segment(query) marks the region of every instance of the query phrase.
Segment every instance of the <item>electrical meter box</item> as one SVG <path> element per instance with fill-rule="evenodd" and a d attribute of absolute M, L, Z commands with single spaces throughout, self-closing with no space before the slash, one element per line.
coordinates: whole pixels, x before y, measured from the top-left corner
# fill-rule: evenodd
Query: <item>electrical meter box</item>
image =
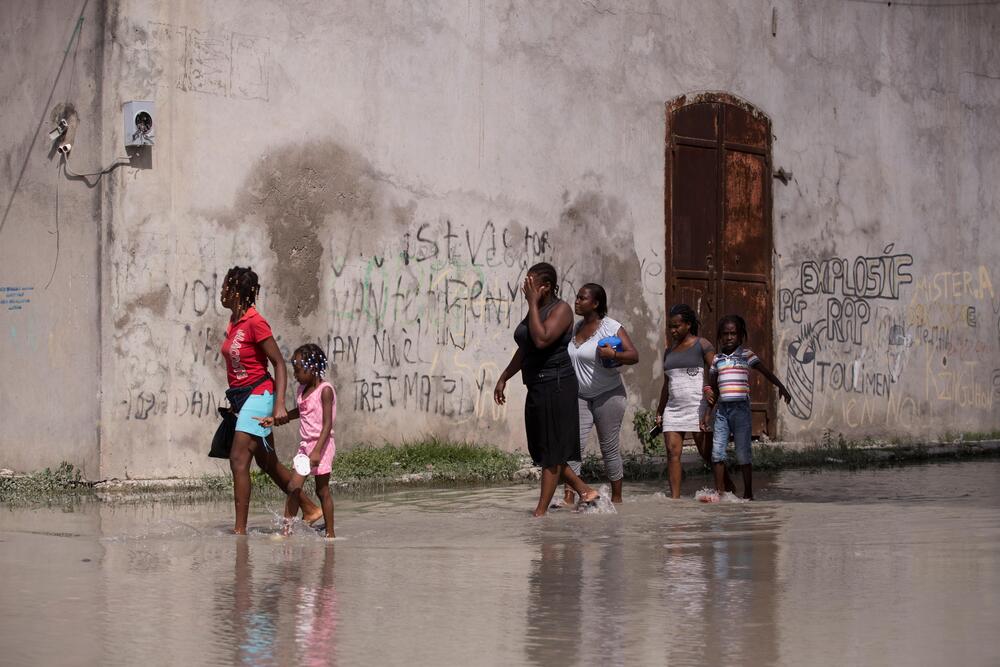
<path fill-rule="evenodd" d="M 124 140 L 125 146 L 141 146 L 154 144 L 156 115 L 155 110 L 155 103 L 151 101 L 130 101 L 123 104 L 124 128 Z"/>

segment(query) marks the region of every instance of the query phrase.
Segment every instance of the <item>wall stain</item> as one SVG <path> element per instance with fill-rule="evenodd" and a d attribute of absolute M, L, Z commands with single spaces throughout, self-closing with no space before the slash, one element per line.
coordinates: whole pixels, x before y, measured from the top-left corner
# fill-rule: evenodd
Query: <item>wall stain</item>
<path fill-rule="evenodd" d="M 158 289 L 148 292 L 129 302 L 124 308 L 124 312 L 115 322 L 116 329 L 120 329 L 126 326 L 131 320 L 133 315 L 137 309 L 142 308 L 148 310 L 157 316 L 162 318 L 166 315 L 167 309 L 171 294 L 169 286 L 165 284 Z"/>
<path fill-rule="evenodd" d="M 373 252 L 386 227 L 404 224 L 407 217 L 387 204 L 382 184 L 383 178 L 364 157 L 332 141 L 323 141 L 284 146 L 265 155 L 252 167 L 231 211 L 218 216 L 219 222 L 227 227 L 244 229 L 249 233 L 262 224 L 275 257 L 276 290 L 288 321 L 295 324 L 317 311 L 320 304 L 322 264 L 325 241 L 334 238 L 335 229 L 365 230 L 356 236 L 360 253 Z"/>

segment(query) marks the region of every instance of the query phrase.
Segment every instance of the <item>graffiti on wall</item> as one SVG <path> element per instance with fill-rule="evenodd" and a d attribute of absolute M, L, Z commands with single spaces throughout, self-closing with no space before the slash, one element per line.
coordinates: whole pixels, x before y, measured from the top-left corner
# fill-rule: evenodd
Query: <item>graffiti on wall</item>
<path fill-rule="evenodd" d="M 861 347 L 870 332 L 874 308 L 879 302 L 899 300 L 902 287 L 911 283 L 912 254 L 895 252 L 894 244 L 889 244 L 877 255 L 856 257 L 852 259 L 836 257 L 803 261 L 799 267 L 796 286 L 778 290 L 778 321 L 800 324 L 800 332 L 787 348 L 787 385 L 792 397 L 789 407 L 791 415 L 801 420 L 809 420 L 813 412 L 814 397 L 817 392 L 835 391 L 888 396 L 893 379 L 885 372 L 867 367 L 860 358 L 852 363 L 823 360 L 823 347 L 835 345 Z"/>
<path fill-rule="evenodd" d="M 799 265 L 792 285 L 778 291 L 778 319 L 792 334 L 785 348 L 787 386 L 793 397 L 788 410 L 795 419 L 806 421 L 821 417 L 853 427 L 879 423 L 890 426 L 902 424 L 934 410 L 936 406 L 990 410 L 995 401 L 994 378 L 984 375 L 981 358 L 996 354 L 1000 341 L 978 335 L 985 312 L 1000 328 L 1000 308 L 992 309 L 995 295 L 988 267 L 924 274 L 915 271 L 913 256 L 888 244 L 879 254 L 849 258 L 835 257 L 805 260 Z M 907 367 L 914 368 L 905 391 L 897 391 Z M 823 415 L 816 414 L 822 396 Z"/>
<path fill-rule="evenodd" d="M 31 297 L 34 287 L 32 286 L 0 286 L 0 310 L 13 311 L 23 310 L 25 306 L 31 303 Z"/>
<path fill-rule="evenodd" d="M 135 28 L 145 34 L 144 49 L 137 61 L 144 64 L 143 68 L 153 85 L 169 86 L 179 90 L 244 99 L 268 100 L 270 47 L 267 37 L 249 35 L 227 31 L 203 31 L 188 26 L 154 22 L 148 22 L 144 29 Z"/>
<path fill-rule="evenodd" d="M 539 261 L 554 261 L 555 245 L 547 232 L 513 222 L 501 225 L 491 220 L 467 225 L 445 218 L 431 222 L 417 221 L 385 242 L 383 254 L 366 254 L 351 244 L 352 233 L 329 254 L 317 321 L 292 327 L 303 332 L 301 337 L 281 326 L 275 326 L 275 339 L 286 360 L 303 342 L 315 342 L 325 350 L 343 402 L 358 412 L 377 413 L 396 408 L 456 419 L 503 419 L 506 409 L 493 404 L 492 389 L 506 361 L 481 354 L 485 345 L 500 346 L 507 355 L 512 348 L 512 331 L 526 310 L 521 286 L 528 267 Z M 137 378 L 125 389 L 115 413 L 122 419 L 144 421 L 160 417 L 213 419 L 223 391 L 203 388 L 204 378 L 217 377 L 223 364 L 220 348 L 228 313 L 219 303 L 222 275 L 217 271 L 180 277 L 166 285 L 156 285 L 155 277 L 172 274 L 161 261 L 173 247 L 167 235 L 141 231 L 122 243 L 118 271 L 118 338 L 132 342 L 118 347 L 127 376 Z M 279 290 L 265 281 L 257 300 L 259 309 L 267 316 L 283 298 Z M 148 357 L 167 361 L 174 384 L 184 388 L 149 386 L 149 378 L 162 378 L 161 369 L 147 369 Z M 144 309 L 167 322 L 170 334 L 165 337 L 133 314 Z M 575 276 L 571 266 L 560 275 L 563 293 L 575 293 Z M 215 248 L 190 257 L 200 266 L 215 260 Z"/>

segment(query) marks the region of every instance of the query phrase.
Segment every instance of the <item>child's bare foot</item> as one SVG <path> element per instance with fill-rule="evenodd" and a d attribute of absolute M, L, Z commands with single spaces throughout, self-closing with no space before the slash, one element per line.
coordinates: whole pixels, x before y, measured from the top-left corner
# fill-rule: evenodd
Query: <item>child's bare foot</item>
<path fill-rule="evenodd" d="M 285 517 L 282 522 L 281 533 L 282 536 L 288 536 L 292 534 L 292 524 L 294 520 L 293 518 Z"/>
<path fill-rule="evenodd" d="M 563 504 L 568 506 L 574 504 L 575 500 L 575 493 L 568 489 L 564 493 Z"/>
<path fill-rule="evenodd" d="M 314 511 L 308 514 L 303 510 L 303 522 L 312 525 L 313 524 L 323 517 L 323 512 L 321 507 L 316 507 Z"/>
<path fill-rule="evenodd" d="M 538 518 L 543 517 L 546 515 L 546 511 L 542 510 L 537 510 L 537 509 L 531 513 L 533 518 Z"/>
<path fill-rule="evenodd" d="M 327 531 L 325 537 L 328 539 L 333 539 L 336 537 L 334 531 L 330 530 L 331 531 Z"/>
<path fill-rule="evenodd" d="M 590 489 L 589 492 L 582 495 L 580 500 L 581 504 L 587 504 L 592 503 L 596 501 L 600 498 L 600 493 L 594 489 Z"/>

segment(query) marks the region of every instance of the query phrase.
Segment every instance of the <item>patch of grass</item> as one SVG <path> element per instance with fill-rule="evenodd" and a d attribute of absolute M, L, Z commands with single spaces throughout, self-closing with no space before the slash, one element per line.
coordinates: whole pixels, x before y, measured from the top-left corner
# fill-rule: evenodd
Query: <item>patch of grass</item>
<path fill-rule="evenodd" d="M 330 478 L 333 483 L 345 483 L 360 490 L 370 486 L 385 486 L 406 475 L 427 474 L 433 482 L 450 482 L 511 481 L 522 465 L 521 455 L 504 452 L 493 446 L 450 442 L 431 438 L 397 445 L 363 445 L 337 453 Z M 197 493 L 212 496 L 227 496 L 232 494 L 232 477 L 228 474 L 208 474 L 201 478 Z M 264 471 L 253 466 L 251 470 L 251 484 L 254 498 L 279 499 L 284 495 L 270 480 Z M 314 482 L 311 476 L 304 487 L 308 494 L 314 494 Z M 291 469 L 291 461 L 286 461 L 285 466 Z"/>
<path fill-rule="evenodd" d="M 29 474 L 0 477 L 0 502 L 11 504 L 34 503 L 47 502 L 57 497 L 93 495 L 91 484 L 84 479 L 81 470 L 67 462 L 63 462 L 54 470 L 49 468 Z"/>
<path fill-rule="evenodd" d="M 451 480 L 488 481 L 510 480 L 521 465 L 520 455 L 504 452 L 495 447 L 468 443 L 454 443 L 432 438 L 427 440 L 405 443 L 398 446 L 388 444 L 380 447 L 368 446 L 356 447 L 336 456 L 331 477 L 339 482 L 388 480 L 407 474 L 431 472 L 435 479 Z"/>
<path fill-rule="evenodd" d="M 647 455 L 665 455 L 666 453 L 664 440 L 661 434 L 654 437 L 649 437 L 649 432 L 655 425 L 655 421 L 656 415 L 655 411 L 640 409 L 633 414 L 633 428 L 643 448 L 643 453 Z"/>

